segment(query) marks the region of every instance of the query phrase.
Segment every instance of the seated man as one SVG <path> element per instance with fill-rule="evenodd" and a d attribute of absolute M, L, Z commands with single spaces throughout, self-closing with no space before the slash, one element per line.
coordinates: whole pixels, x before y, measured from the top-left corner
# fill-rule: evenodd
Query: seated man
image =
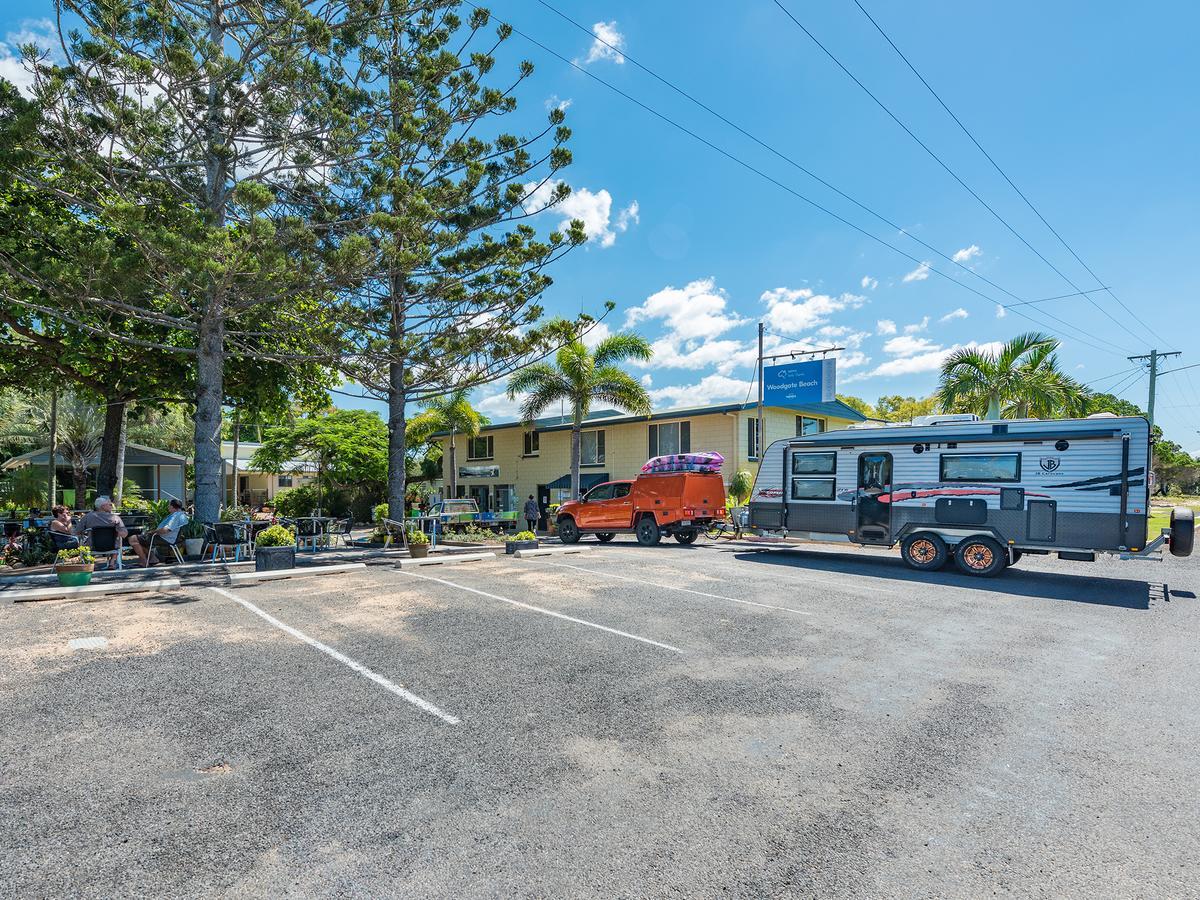
<path fill-rule="evenodd" d="M 183 511 L 183 505 L 180 500 L 173 498 L 169 501 L 170 513 L 159 524 L 156 530 L 148 534 L 144 533 L 133 538 L 130 543 L 142 566 L 147 567 L 156 564 L 149 556 L 150 546 L 152 538 L 156 535 L 158 541 L 173 545 L 177 542 L 180 530 L 190 522 L 189 518 Z"/>
<path fill-rule="evenodd" d="M 115 514 L 111 499 L 106 496 L 98 496 L 94 502 L 94 509 L 82 517 L 75 527 L 75 534 L 83 538 L 86 543 L 91 530 L 95 527 L 116 527 L 117 542 L 119 547 L 120 542 L 126 538 L 127 531 L 120 517 Z"/>

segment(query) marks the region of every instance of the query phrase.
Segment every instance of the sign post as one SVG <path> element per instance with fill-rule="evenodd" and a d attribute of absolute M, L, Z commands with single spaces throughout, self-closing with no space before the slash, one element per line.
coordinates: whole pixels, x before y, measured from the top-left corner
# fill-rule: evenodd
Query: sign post
<path fill-rule="evenodd" d="M 765 434 L 764 409 L 766 405 L 788 408 L 801 408 L 813 403 L 836 400 L 836 359 L 827 357 L 829 353 L 845 349 L 841 346 L 798 351 L 764 356 L 764 326 L 761 321 L 758 326 L 758 395 L 755 457 L 761 459 L 764 450 Z M 789 359 L 790 363 L 765 367 L 766 360 Z M 811 358 L 820 353 L 821 359 Z"/>

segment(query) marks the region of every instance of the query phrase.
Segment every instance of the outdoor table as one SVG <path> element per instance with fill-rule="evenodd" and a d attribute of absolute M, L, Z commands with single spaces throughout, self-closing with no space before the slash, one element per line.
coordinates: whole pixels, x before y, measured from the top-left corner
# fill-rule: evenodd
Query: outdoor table
<path fill-rule="evenodd" d="M 313 553 L 320 551 L 317 542 L 319 538 L 328 534 L 328 525 L 337 520 L 333 517 L 319 516 L 302 516 L 294 518 L 297 524 L 305 521 L 313 523 L 311 534 L 300 534 L 298 527 L 297 539 L 311 542 Z"/>

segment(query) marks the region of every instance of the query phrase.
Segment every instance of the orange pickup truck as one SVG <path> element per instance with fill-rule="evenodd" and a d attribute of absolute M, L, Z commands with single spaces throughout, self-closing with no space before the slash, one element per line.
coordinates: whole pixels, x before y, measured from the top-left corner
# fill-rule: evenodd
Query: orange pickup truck
<path fill-rule="evenodd" d="M 558 534 L 564 543 L 576 543 L 582 534 L 595 534 L 601 542 L 611 541 L 617 533 L 634 533 L 642 546 L 656 545 L 664 534 L 672 535 L 681 544 L 691 544 L 710 521 L 725 517 L 725 488 L 721 474 L 683 473 L 643 474 L 630 481 L 613 481 L 594 486 L 581 500 L 564 502 L 557 511 Z"/>

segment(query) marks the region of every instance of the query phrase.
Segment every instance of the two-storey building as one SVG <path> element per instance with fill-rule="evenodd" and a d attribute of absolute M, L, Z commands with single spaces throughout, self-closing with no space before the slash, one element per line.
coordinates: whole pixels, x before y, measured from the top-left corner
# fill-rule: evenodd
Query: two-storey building
<path fill-rule="evenodd" d="M 595 411 L 584 421 L 581 439 L 581 490 L 611 479 L 633 478 L 649 457 L 683 452 L 718 451 L 726 458 L 722 473 L 727 483 L 738 470 L 757 471 L 759 450 L 755 441 L 757 406 L 753 404 L 729 404 L 655 412 L 649 416 L 634 416 L 611 410 Z M 456 435 L 457 495 L 476 499 L 481 510 L 519 510 L 527 497 L 534 494 L 542 508 L 569 498 L 571 428 L 570 416 L 541 418 L 529 429 L 519 422 L 488 425 L 475 439 Z M 814 403 L 801 409 L 765 408 L 764 446 L 784 437 L 821 432 L 863 421 L 865 416 L 840 401 Z M 443 435 L 443 496 L 450 496 L 450 470 L 449 435 Z"/>

